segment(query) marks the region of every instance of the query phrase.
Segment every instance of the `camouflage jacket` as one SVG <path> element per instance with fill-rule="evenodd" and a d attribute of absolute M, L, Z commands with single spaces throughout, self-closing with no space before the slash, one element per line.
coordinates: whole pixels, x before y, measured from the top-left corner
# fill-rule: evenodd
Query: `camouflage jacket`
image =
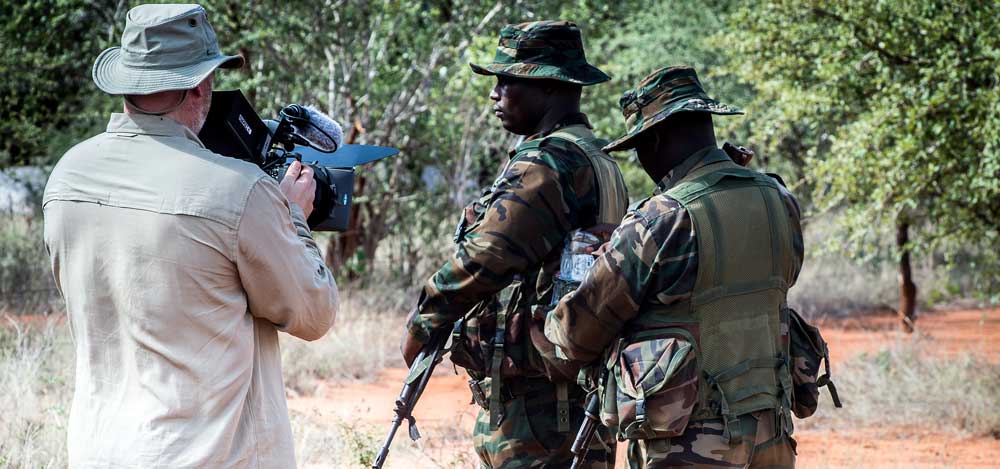
<path fill-rule="evenodd" d="M 478 303 L 490 298 L 508 285 L 518 276 L 531 283 L 536 301 L 543 301 L 550 293 L 552 276 L 558 268 L 562 244 L 569 231 L 595 225 L 599 202 L 595 173 L 587 158 L 578 147 L 562 139 L 547 139 L 538 146 L 529 144 L 567 126 L 581 124 L 590 126 L 584 114 L 571 114 L 550 129 L 530 137 L 510 153 L 510 159 L 492 186 L 484 191 L 483 196 L 465 208 L 456 238 L 456 252 L 426 283 L 418 310 L 407 325 L 409 333 L 426 343 L 432 330 L 449 327 Z"/>
<path fill-rule="evenodd" d="M 610 247 L 596 262 L 579 288 L 564 297 L 546 319 L 545 334 L 550 341 L 561 348 L 569 358 L 589 362 L 599 357 L 606 347 L 626 330 L 628 322 L 644 312 L 690 299 L 697 276 L 698 244 L 689 213 L 674 199 L 664 194 L 691 171 L 715 161 L 709 147 L 698 151 L 668 173 L 658 185 L 656 193 L 632 208 L 612 236 Z M 783 189 L 782 198 L 793 221 L 793 238 L 796 270 L 793 277 L 797 277 L 803 258 L 803 245 L 798 204 L 790 192 Z"/>

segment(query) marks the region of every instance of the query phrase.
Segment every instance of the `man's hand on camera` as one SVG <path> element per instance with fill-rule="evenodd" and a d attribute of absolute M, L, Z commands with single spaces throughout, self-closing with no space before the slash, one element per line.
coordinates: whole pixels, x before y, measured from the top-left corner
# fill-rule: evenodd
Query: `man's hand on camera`
<path fill-rule="evenodd" d="M 313 210 L 313 203 L 315 195 L 316 184 L 313 175 L 313 169 L 307 165 L 303 165 L 299 162 L 295 160 L 289 167 L 280 183 L 280 189 L 290 203 L 298 205 L 303 211 L 307 219 Z"/>

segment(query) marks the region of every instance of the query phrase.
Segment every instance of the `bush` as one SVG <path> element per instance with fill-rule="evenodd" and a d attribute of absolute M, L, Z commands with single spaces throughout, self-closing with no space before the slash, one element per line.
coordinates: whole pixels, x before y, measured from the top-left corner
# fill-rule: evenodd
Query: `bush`
<path fill-rule="evenodd" d="M 29 313 L 42 313 L 54 311 L 58 303 L 58 296 L 50 266 L 49 257 L 43 242 L 43 227 L 41 218 L 37 217 L 7 214 L 0 214 L 0 311 L 6 310 Z"/>

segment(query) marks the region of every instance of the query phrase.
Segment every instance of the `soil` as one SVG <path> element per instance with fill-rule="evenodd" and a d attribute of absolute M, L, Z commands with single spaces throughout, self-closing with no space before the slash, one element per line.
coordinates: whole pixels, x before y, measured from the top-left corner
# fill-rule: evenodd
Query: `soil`
<path fill-rule="evenodd" d="M 808 468 L 819 467 L 1000 467 L 1000 439 L 994 436 L 965 436 L 931 428 L 873 427 L 847 430 L 833 429 L 796 431 L 795 436 L 798 442 L 798 467 Z M 1000 309 L 966 310 L 926 313 L 918 319 L 916 334 L 898 333 L 898 320 L 887 313 L 823 321 L 821 328 L 831 348 L 833 366 L 863 353 L 873 354 L 895 341 L 919 341 L 932 346 L 921 349 L 948 356 L 966 352 L 981 356 L 994 363 L 1000 363 L 1000 347 L 990 346 L 1000 340 Z M 354 384 L 323 383 L 313 396 L 289 399 L 289 407 L 294 412 L 306 412 L 323 420 L 355 422 L 356 429 L 363 427 L 381 436 L 391 419 L 393 404 L 407 370 L 386 368 L 372 383 Z M 459 438 L 462 433 L 470 434 L 477 408 L 469 403 L 469 395 L 464 374 L 456 375 L 449 372 L 433 378 L 415 412 L 425 441 L 449 441 L 443 451 L 468 454 L 471 441 Z M 394 453 L 386 467 L 414 467 L 413 462 L 402 461 L 406 455 Z M 467 457 L 463 467 L 477 467 Z M 396 440 L 407 439 L 404 427 Z"/>

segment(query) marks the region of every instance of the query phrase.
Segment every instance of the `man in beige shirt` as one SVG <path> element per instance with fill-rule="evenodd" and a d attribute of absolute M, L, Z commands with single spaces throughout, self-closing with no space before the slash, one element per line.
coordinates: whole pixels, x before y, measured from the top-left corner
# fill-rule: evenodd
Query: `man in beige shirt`
<path fill-rule="evenodd" d="M 121 47 L 105 50 L 94 64 L 94 80 L 105 93 L 125 96 L 124 114 L 113 114 L 106 132 L 80 143 L 65 154 L 53 170 L 44 195 L 45 237 L 58 287 L 64 296 L 76 347 L 76 384 L 68 431 L 69 463 L 72 468 L 294 468 L 293 444 L 282 382 L 278 330 L 308 340 L 319 339 L 330 328 L 338 306 L 338 290 L 305 221 L 312 207 L 315 184 L 310 168 L 294 164 L 280 185 L 252 164 L 208 151 L 196 137 L 209 110 L 214 69 L 242 67 L 243 58 L 222 55 L 202 7 L 195 5 L 144 5 L 129 11 Z"/>

